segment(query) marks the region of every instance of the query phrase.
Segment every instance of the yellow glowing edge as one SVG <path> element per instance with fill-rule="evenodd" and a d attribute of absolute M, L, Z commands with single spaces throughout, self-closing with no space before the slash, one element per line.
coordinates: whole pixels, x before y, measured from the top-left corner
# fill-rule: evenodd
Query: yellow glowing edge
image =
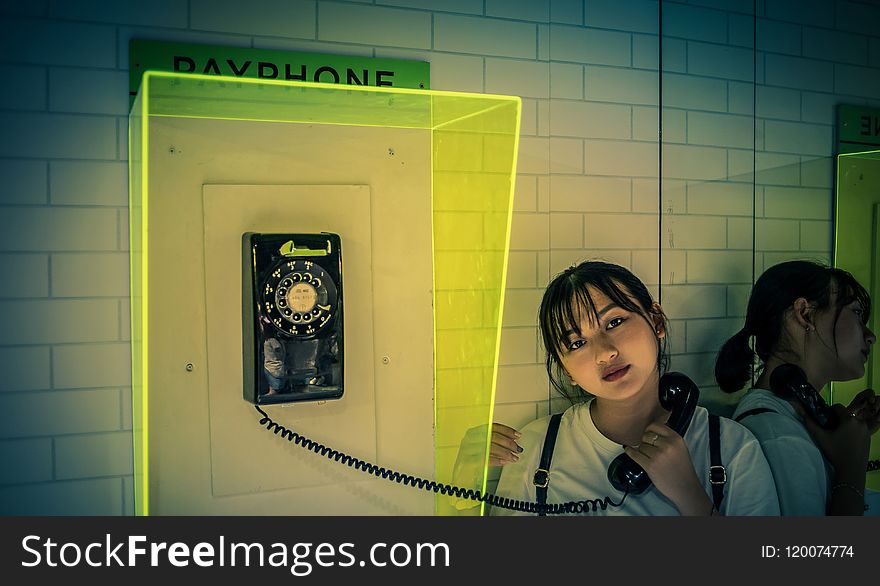
<path fill-rule="evenodd" d="M 503 320 L 510 247 L 510 239 L 512 224 L 517 162 L 518 162 L 519 132 L 521 120 L 521 101 L 516 108 L 516 120 L 514 137 L 513 154 L 511 165 L 507 220 L 500 287 L 500 291 L 494 351 L 492 380 L 490 389 L 488 421 L 489 431 L 486 436 L 481 492 L 485 494 L 487 488 L 489 461 L 491 445 L 491 428 L 494 417 L 495 396 L 496 394 Z M 480 508 L 481 515 L 485 512 L 485 503 L 481 503 Z"/>

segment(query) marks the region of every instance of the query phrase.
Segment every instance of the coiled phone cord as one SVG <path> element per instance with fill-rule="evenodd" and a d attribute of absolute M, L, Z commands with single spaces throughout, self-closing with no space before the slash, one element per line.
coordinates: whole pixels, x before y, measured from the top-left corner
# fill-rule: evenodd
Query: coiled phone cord
<path fill-rule="evenodd" d="M 622 507 L 629 491 L 625 491 L 619 503 L 615 503 L 607 496 L 603 499 L 590 499 L 560 503 L 541 503 L 517 500 L 501 497 L 491 493 L 483 493 L 478 490 L 468 489 L 424 479 L 384 468 L 348 455 L 314 441 L 273 421 L 259 406 L 255 405 L 256 410 L 261 414 L 260 425 L 293 443 L 327 458 L 381 478 L 428 491 L 486 503 L 492 506 L 517 511 L 538 514 L 552 515 L 595 512 L 600 508 L 605 511 L 609 506 Z"/>

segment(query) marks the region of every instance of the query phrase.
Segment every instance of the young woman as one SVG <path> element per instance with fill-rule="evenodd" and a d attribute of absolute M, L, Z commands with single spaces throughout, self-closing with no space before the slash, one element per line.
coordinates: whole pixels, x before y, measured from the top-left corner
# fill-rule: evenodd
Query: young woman
<path fill-rule="evenodd" d="M 831 381 L 853 380 L 863 377 L 868 354 L 877 337 L 866 326 L 870 311 L 869 294 L 848 272 L 807 261 L 790 261 L 768 268 L 753 286 L 743 329 L 724 344 L 716 362 L 716 378 L 722 390 L 735 393 L 751 382 L 756 353 L 761 363 L 756 382 L 739 403 L 733 417 L 751 430 L 760 442 L 773 472 L 782 515 L 862 515 L 864 508 L 864 492 L 871 435 L 880 427 L 880 399 L 869 388 L 862 392 L 845 408 L 841 405 L 831 406 L 839 424 L 832 429 L 823 429 L 798 400 L 778 394 L 771 389 L 771 375 L 778 366 L 788 363 L 800 367 L 812 387 L 818 391 Z M 749 345 L 753 337 L 755 352 Z"/>
<path fill-rule="evenodd" d="M 548 473 L 538 472 L 550 418 L 543 418 L 526 426 L 516 441 L 524 451 L 503 467 L 497 490 L 498 496 L 521 501 L 536 501 L 536 484 L 546 484 L 547 504 L 590 500 L 598 504 L 595 513 L 609 515 L 717 515 L 712 496 L 708 412 L 697 406 L 683 437 L 665 424 L 671 413 L 661 405 L 658 389 L 665 366 L 666 317 L 643 283 L 624 267 L 590 260 L 559 274 L 548 286 L 539 311 L 539 324 L 546 352 L 546 369 L 555 388 L 570 398 L 592 396 L 588 401 L 576 402 L 562 415 Z M 720 513 L 730 515 L 777 515 L 778 508 L 770 470 L 755 438 L 744 427 L 724 418 L 720 422 L 720 466 L 713 478 L 720 484 L 726 476 Z M 624 452 L 645 470 L 653 486 L 637 495 L 616 489 L 607 476 L 610 464 Z M 493 507 L 492 514 L 511 514 L 509 510 Z"/>

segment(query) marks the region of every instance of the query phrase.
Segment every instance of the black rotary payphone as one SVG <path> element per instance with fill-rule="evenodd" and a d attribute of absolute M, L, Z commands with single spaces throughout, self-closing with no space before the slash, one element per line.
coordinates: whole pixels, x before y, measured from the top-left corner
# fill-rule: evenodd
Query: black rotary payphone
<path fill-rule="evenodd" d="M 338 235 L 329 233 L 309 234 L 265 234 L 248 232 L 242 235 L 243 280 L 243 354 L 254 358 L 244 361 L 244 399 L 255 404 L 273 404 L 342 398 L 344 363 L 341 242 Z"/>

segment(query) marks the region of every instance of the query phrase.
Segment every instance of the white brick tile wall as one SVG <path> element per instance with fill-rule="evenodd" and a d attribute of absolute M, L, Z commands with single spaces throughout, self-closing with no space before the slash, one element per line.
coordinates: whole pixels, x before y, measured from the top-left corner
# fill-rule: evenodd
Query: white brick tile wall
<path fill-rule="evenodd" d="M 441 12 L 446 11 L 456 13 L 483 15 L 484 0 L 376 0 L 374 4 L 393 6 L 407 8 L 414 8 Z"/>
<path fill-rule="evenodd" d="M 849 63 L 857 65 L 868 65 L 868 38 L 850 33 L 830 30 L 822 28 L 804 27 L 803 32 L 803 56 L 818 59 L 828 60 L 840 63 Z"/>
<path fill-rule="evenodd" d="M 129 75 L 126 71 L 96 70 L 51 67 L 49 71 L 49 111 L 65 113 L 74 112 L 92 114 L 105 114 L 127 116 L 129 107 L 128 93 Z"/>
<path fill-rule="evenodd" d="M 50 182 L 50 199 L 53 204 L 68 205 L 81 205 L 128 206 L 128 165 L 124 162 L 54 161 L 49 164 Z"/>
<path fill-rule="evenodd" d="M 7 63 L 55 65 L 65 65 L 77 67 L 89 67 L 112 68 L 116 67 L 116 33 L 113 26 L 48 20 L 41 20 L 22 18 L 5 18 L 0 21 L 0 52 Z"/>
<path fill-rule="evenodd" d="M 878 80 L 877 69 L 864 67 L 841 64 L 834 64 L 834 91 L 839 94 L 854 96 L 865 98 L 872 97 L 880 95 L 880 80 Z"/>
<path fill-rule="evenodd" d="M 7 80 L 15 80 L 15 91 L 5 91 L 0 96 L 0 108 L 19 110 L 45 110 L 47 105 L 47 88 L 46 71 L 45 67 L 31 66 L 0 65 L 0 78 Z"/>
<path fill-rule="evenodd" d="M 833 181 L 833 176 L 835 169 L 835 160 L 831 157 L 814 158 L 812 157 L 801 157 L 801 185 L 808 187 L 819 187 L 830 191 Z"/>
<path fill-rule="evenodd" d="M 722 217 L 687 215 L 671 215 L 666 218 L 664 224 L 665 228 L 664 241 L 670 248 L 683 249 L 701 249 L 708 248 L 713 249 L 724 248 L 726 244 L 726 219 Z"/>
<path fill-rule="evenodd" d="M 800 250 L 814 252 L 826 252 L 832 248 L 833 242 L 834 227 L 831 221 L 816 221 L 804 220 L 799 222 L 800 226 Z"/>
<path fill-rule="evenodd" d="M 831 127 L 813 124 L 776 121 L 767 120 L 765 124 L 765 135 L 766 147 L 767 151 L 795 153 L 822 156 L 831 155 L 833 130 Z"/>
<path fill-rule="evenodd" d="M 550 173 L 566 173 L 571 174 L 583 172 L 583 163 L 584 159 L 583 148 L 583 141 L 579 139 L 561 138 L 550 138 Z"/>
<path fill-rule="evenodd" d="M 511 231 L 511 250 L 539 250 L 549 248 L 549 218 L 548 214 L 538 213 L 523 213 L 515 212 L 513 216 Z"/>
<path fill-rule="evenodd" d="M 727 217 L 727 249 L 732 250 L 747 250 L 751 252 L 754 247 L 754 233 L 755 223 L 754 218 L 750 217 Z"/>
<path fill-rule="evenodd" d="M 755 80 L 754 51 L 749 49 L 706 43 L 692 42 L 688 42 L 688 74 L 715 77 L 721 77 L 727 79 L 751 82 Z"/>
<path fill-rule="evenodd" d="M 670 2 L 665 2 L 663 9 L 663 29 L 664 35 L 688 39 L 716 42 L 724 42 L 727 38 L 727 15 L 723 12 L 696 6 L 688 6 Z"/>
<path fill-rule="evenodd" d="M 753 117 L 749 116 L 726 114 L 717 114 L 701 112 L 687 112 L 687 142 L 693 145 L 726 146 L 749 149 L 754 147 L 754 138 Z"/>
<path fill-rule="evenodd" d="M 832 203 L 826 190 L 810 188 L 800 188 L 776 186 L 766 186 L 765 191 L 765 213 L 766 217 L 830 220 L 832 216 Z"/>
<path fill-rule="evenodd" d="M 0 204 L 7 205 L 37 205 L 46 203 L 48 198 L 48 165 L 43 161 L 4 159 L 0 159 L 0 174 L 4 179 L 4 185 L 0 193 Z"/>
<path fill-rule="evenodd" d="M 767 54 L 764 59 L 766 70 L 767 79 L 772 81 L 772 85 L 820 92 L 833 90 L 833 72 L 834 68 L 832 63 L 811 59 L 772 54 Z"/>
<path fill-rule="evenodd" d="M 632 37 L 632 64 L 634 68 L 641 69 L 646 69 L 657 71 L 659 67 L 659 40 L 657 35 L 648 35 L 634 34 Z M 675 46 L 683 49 L 685 45 L 684 41 L 676 40 L 670 40 L 669 47 L 664 46 L 665 66 L 663 71 L 684 71 L 685 67 L 685 56 L 681 55 L 680 67 L 677 69 L 670 69 L 670 65 L 674 60 L 670 54 Z"/>
<path fill-rule="evenodd" d="M 37 439 L 3 441 L 0 445 L 0 468 L 4 471 L 0 478 L 0 485 L 51 481 L 53 477 L 52 440 L 48 438 L 41 438 Z"/>
<path fill-rule="evenodd" d="M 116 145 L 117 128 L 115 118 L 82 115 L 21 113 L 13 114 L 4 111 L 0 115 L 0 125 L 6 130 L 0 137 L 0 157 L 48 157 L 86 159 L 116 159 Z"/>
<path fill-rule="evenodd" d="M 431 57 L 431 87 L 442 88 L 449 91 L 478 92 L 484 91 L 484 61 L 482 57 L 466 56 L 434 52 Z"/>
<path fill-rule="evenodd" d="M 537 253 L 530 251 L 511 251 L 509 254 L 507 280 L 507 288 L 533 288 L 539 286 L 537 278 Z"/>
<path fill-rule="evenodd" d="M 727 166 L 727 151 L 721 148 L 684 145 L 664 145 L 663 162 L 663 175 L 670 178 L 709 180 L 722 179 L 728 177 Z"/>
<path fill-rule="evenodd" d="M 550 213 L 550 245 L 551 249 L 561 248 L 562 249 L 573 249 L 582 248 L 584 243 L 583 232 L 584 218 L 582 214 L 560 213 Z"/>
<path fill-rule="evenodd" d="M 595 177 L 576 175 L 552 175 L 550 179 L 550 208 L 555 211 L 608 212 L 626 212 L 630 210 L 631 181 L 627 178 Z"/>
<path fill-rule="evenodd" d="M 132 463 L 127 458 L 132 452 L 132 433 L 125 431 L 111 433 L 80 435 L 59 437 L 55 441 L 55 472 L 57 478 L 66 480 L 96 477 L 129 475 L 133 473 Z"/>
<path fill-rule="evenodd" d="M 689 182 L 687 186 L 687 212 L 695 214 L 710 214 L 748 216 L 752 216 L 754 209 L 752 187 L 749 183 L 737 183 L 721 181 L 713 182 Z"/>
<path fill-rule="evenodd" d="M 809 25 L 822 26 L 832 22 L 835 16 L 832 4 L 821 0 L 764 0 L 765 8 L 765 15 L 770 18 L 789 22 Z"/>
<path fill-rule="evenodd" d="M 535 2 L 528 0 L 486 0 L 485 5 L 485 12 L 486 16 L 540 22 L 548 22 L 550 14 L 550 7 L 548 2 Z"/>
<path fill-rule="evenodd" d="M 0 514 L 9 515 L 122 515 L 122 486 L 120 478 L 104 478 L 80 481 L 14 485 L 0 488 Z"/>
<path fill-rule="evenodd" d="M 795 220 L 756 219 L 755 229 L 756 249 L 764 251 L 791 250 L 799 250 L 800 231 L 799 222 Z"/>
<path fill-rule="evenodd" d="M 537 35 L 536 25 L 532 24 L 467 16 L 457 16 L 435 13 L 433 22 L 434 50 L 464 53 L 532 59 L 537 57 L 536 43 Z"/>
<path fill-rule="evenodd" d="M 583 25 L 584 5 L 583 0 L 550 0 L 550 22 Z"/>
<path fill-rule="evenodd" d="M 665 107 L 723 112 L 727 112 L 727 89 L 726 84 L 723 80 L 694 77 L 678 74 L 664 73 L 663 80 L 663 103 Z"/>
<path fill-rule="evenodd" d="M 602 67 L 586 66 L 585 71 L 585 93 L 588 100 L 619 102 L 631 104 L 652 105 L 658 104 L 658 86 L 659 76 L 658 72 L 612 67 Z"/>
<path fill-rule="evenodd" d="M 38 437 L 69 434 L 87 434 L 93 432 L 119 430 L 120 414 L 119 391 L 115 389 L 88 389 L 90 390 L 8 393 L 0 394 L 0 404 L 3 408 L 0 414 L 0 438 L 17 438 Z"/>
<path fill-rule="evenodd" d="M 556 136 L 573 136 L 585 138 L 612 138 L 629 139 L 631 135 L 631 107 L 620 105 L 580 101 L 554 100 L 550 103 L 550 133 Z"/>
<path fill-rule="evenodd" d="M 688 283 L 744 283 L 750 281 L 752 277 L 752 253 L 747 251 L 701 251 L 688 252 Z"/>
<path fill-rule="evenodd" d="M 65 20 L 77 20 L 118 24 L 134 24 L 182 28 L 187 26 L 188 17 L 186 4 L 175 0 L 152 0 L 149 4 L 133 1 L 103 0 L 89 0 L 72 3 L 64 0 L 48 0 L 48 16 Z M 277 9 L 278 7 L 263 1 L 257 1 L 250 4 L 253 9 Z M 193 0 L 193 9 L 200 4 L 205 4 L 204 0 Z M 222 13 L 223 8 L 215 2 L 214 9 Z M 239 11 L 238 17 L 244 16 L 245 11 Z"/>
<path fill-rule="evenodd" d="M 658 164 L 658 145 L 654 143 L 625 142 L 588 140 L 585 143 L 585 171 L 590 174 L 603 175 L 643 177 L 658 177 L 659 173 Z"/>
<path fill-rule="evenodd" d="M 731 45 L 753 49 L 755 45 L 755 21 L 754 14 L 728 14 L 728 42 Z"/>
<path fill-rule="evenodd" d="M 686 73 L 687 69 L 687 42 L 682 39 L 669 38 L 664 34 L 662 41 L 662 58 L 664 75 L 671 73 Z M 654 51 L 659 51 L 659 41 L 653 40 Z M 657 69 L 657 58 L 655 54 L 653 65 L 646 68 Z M 641 66 L 634 63 L 634 66 L 641 67 Z"/>
<path fill-rule="evenodd" d="M 52 255 L 51 269 L 52 293 L 53 297 L 129 297 L 129 254 L 122 252 L 116 253 L 65 253 Z"/>
<path fill-rule="evenodd" d="M 29 344 L 95 342 L 118 339 L 118 308 L 115 300 L 29 300 L 0 301 L 0 315 L 5 326 L 0 333 L 0 344 L 6 345 Z"/>
<path fill-rule="evenodd" d="M 550 62 L 550 78 L 548 82 L 551 98 L 576 99 L 582 99 L 584 94 L 584 66 L 577 64 L 558 63 Z"/>
<path fill-rule="evenodd" d="M 585 246 L 590 249 L 632 249 L 657 248 L 659 227 L 657 217 L 653 215 L 630 214 L 626 215 L 612 214 L 587 214 L 585 218 Z"/>
<path fill-rule="evenodd" d="M 585 4 L 585 24 L 592 27 L 630 31 L 633 32 L 658 34 L 659 30 L 657 15 L 658 15 L 658 2 L 654 0 L 622 0 L 612 3 L 608 2 L 587 0 Z"/>
<path fill-rule="evenodd" d="M 538 350 L 538 341 L 536 329 L 533 327 L 510 327 L 505 329 L 501 342 L 499 357 L 499 365 L 529 365 L 537 362 Z"/>
<path fill-rule="evenodd" d="M 324 2 L 318 8 L 318 22 L 317 39 L 323 41 L 334 41 L 354 43 L 426 49 L 431 48 L 431 21 L 430 14 L 419 11 Z M 435 32 L 435 42 L 441 39 L 448 44 L 448 33 L 445 28 L 442 36 Z M 437 15 L 436 27 L 442 18 L 458 18 Z M 308 24 L 313 24 L 310 19 L 304 18 Z M 439 41 L 436 48 L 443 49 Z"/>
<path fill-rule="evenodd" d="M 9 207 L 0 216 L 0 250 L 13 251 L 38 251 L 69 250 L 74 251 L 115 250 L 117 241 L 116 210 L 91 208 L 85 209 L 71 208 L 21 207 Z M 45 229 L 40 231 L 32 230 L 33 226 L 39 226 Z M 88 226 L 88 230 L 82 230 L 83 226 Z"/>
<path fill-rule="evenodd" d="M 535 61 L 491 58 L 485 58 L 485 88 L 487 93 L 520 95 L 521 97 L 544 98 L 549 98 L 549 87 L 550 69 L 547 63 Z"/>
<path fill-rule="evenodd" d="M 131 347 L 128 342 L 119 343 L 69 345 L 56 346 L 53 351 L 54 388 L 117 387 L 130 385 L 130 375 Z M 97 364 L 101 364 L 100 370 L 93 367 Z M 113 337 L 118 336 L 118 330 Z"/>
<path fill-rule="evenodd" d="M 757 28 L 756 35 L 759 40 L 758 51 L 772 53 L 778 53 L 795 56 L 801 56 L 802 46 L 802 26 L 790 23 L 758 17 L 757 22 Z"/>
<path fill-rule="evenodd" d="M 219 3 L 208 0 L 191 0 L 189 14 L 191 28 L 198 30 L 284 37 L 315 38 L 316 18 L 316 2 L 308 0 L 251 0 L 246 10 L 234 3 Z M 338 11 L 343 14 L 342 18 L 357 18 L 357 12 L 347 12 L 348 7 L 338 3 L 330 9 L 331 13 Z M 327 22 L 328 28 L 333 32 L 334 21 Z M 360 40 L 354 36 L 345 40 L 356 42 Z"/>
<path fill-rule="evenodd" d="M 875 25 L 880 19 L 880 7 L 874 3 L 870 3 L 841 1 L 835 3 L 835 21 L 836 25 L 840 30 L 864 34 L 868 34 L 877 35 L 877 30 Z"/>
<path fill-rule="evenodd" d="M 0 274 L 10 277 L 0 281 L 0 298 L 24 298 L 47 297 L 49 293 L 48 267 L 49 263 L 48 256 L 44 254 L 0 254 Z"/>
<path fill-rule="evenodd" d="M 52 369 L 50 355 L 50 350 L 48 346 L 7 346 L 0 348 L 0 370 L 5 374 L 0 380 L 0 391 L 17 391 L 47 389 L 51 388 L 51 379 Z"/>
<path fill-rule="evenodd" d="M 589 28 L 555 25 L 550 25 L 550 58 L 555 61 L 564 61 L 589 64 L 631 66 L 631 34 Z"/>

